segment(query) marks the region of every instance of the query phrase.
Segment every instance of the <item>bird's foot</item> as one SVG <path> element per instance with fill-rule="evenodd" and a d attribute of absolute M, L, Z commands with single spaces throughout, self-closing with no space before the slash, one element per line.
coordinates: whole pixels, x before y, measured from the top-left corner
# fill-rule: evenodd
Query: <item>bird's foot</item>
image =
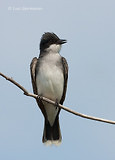
<path fill-rule="evenodd" d="M 38 95 L 37 97 L 38 101 L 40 101 L 44 98 L 43 97 Z"/>
<path fill-rule="evenodd" d="M 55 102 L 56 110 L 59 106 L 59 103 L 57 98 Z"/>

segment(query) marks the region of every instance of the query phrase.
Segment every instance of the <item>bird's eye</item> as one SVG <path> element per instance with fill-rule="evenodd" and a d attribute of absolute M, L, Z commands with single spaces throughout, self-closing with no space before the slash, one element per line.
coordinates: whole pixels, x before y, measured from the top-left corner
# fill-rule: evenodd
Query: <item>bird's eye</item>
<path fill-rule="evenodd" d="M 44 39 L 42 43 L 42 44 L 46 44 L 50 41 L 48 39 Z"/>

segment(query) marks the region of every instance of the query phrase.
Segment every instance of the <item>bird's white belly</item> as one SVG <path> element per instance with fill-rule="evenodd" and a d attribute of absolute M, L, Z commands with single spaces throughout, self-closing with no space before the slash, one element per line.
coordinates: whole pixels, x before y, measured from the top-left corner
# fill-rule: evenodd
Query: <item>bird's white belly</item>
<path fill-rule="evenodd" d="M 55 65 L 45 63 L 45 64 L 40 67 L 38 75 L 37 75 L 36 79 L 38 94 L 48 98 L 54 101 L 58 100 L 58 102 L 60 101 L 62 96 L 63 92 L 64 79 L 62 70 Z M 52 126 L 55 120 L 57 114 L 59 110 L 59 109 L 52 105 L 46 102 L 44 102 L 43 101 L 44 105 L 47 115 L 49 121 L 51 126 Z"/>

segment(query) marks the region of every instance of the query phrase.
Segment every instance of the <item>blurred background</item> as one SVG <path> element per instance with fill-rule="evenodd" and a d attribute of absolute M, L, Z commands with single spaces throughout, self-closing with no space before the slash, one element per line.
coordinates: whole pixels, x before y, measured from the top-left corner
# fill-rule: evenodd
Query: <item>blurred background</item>
<path fill-rule="evenodd" d="M 67 95 L 64 105 L 74 110 L 82 113 L 107 119 L 115 120 L 115 0 L 86 0 L 73 0 L 69 1 L 63 0 L 32 0 L 7 0 L 5 1 L 1 0 L 0 9 L 0 61 L 0 71 L 10 77 L 11 77 L 22 85 L 30 92 L 32 92 L 32 87 L 31 83 L 29 66 L 31 62 L 32 58 L 39 55 L 39 44 L 41 36 L 45 32 L 53 32 L 63 39 L 67 39 L 68 43 L 63 46 L 60 53 L 67 59 L 69 66 L 69 75 Z M 60 116 L 60 122 L 63 139 L 62 144 L 58 147 L 55 146 L 47 147 L 42 144 L 43 123 L 43 117 L 34 99 L 23 95 L 22 91 L 12 84 L 1 77 L 0 78 L 0 160 L 30 160 L 47 159 L 54 160 L 64 159 L 95 160 L 99 159 L 108 160 L 115 160 L 115 126 L 113 125 L 87 120 L 73 115 L 62 110 Z"/>

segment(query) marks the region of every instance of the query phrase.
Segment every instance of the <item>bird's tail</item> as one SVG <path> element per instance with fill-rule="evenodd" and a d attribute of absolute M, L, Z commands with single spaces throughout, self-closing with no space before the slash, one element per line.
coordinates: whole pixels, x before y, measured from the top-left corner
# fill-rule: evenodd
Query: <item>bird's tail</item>
<path fill-rule="evenodd" d="M 62 139 L 61 134 L 59 122 L 58 116 L 55 120 L 54 124 L 53 125 L 52 127 L 49 122 L 45 119 L 44 127 L 43 140 L 42 138 L 43 143 L 45 143 L 47 145 L 56 144 L 54 145 L 59 145 L 60 144 Z"/>

